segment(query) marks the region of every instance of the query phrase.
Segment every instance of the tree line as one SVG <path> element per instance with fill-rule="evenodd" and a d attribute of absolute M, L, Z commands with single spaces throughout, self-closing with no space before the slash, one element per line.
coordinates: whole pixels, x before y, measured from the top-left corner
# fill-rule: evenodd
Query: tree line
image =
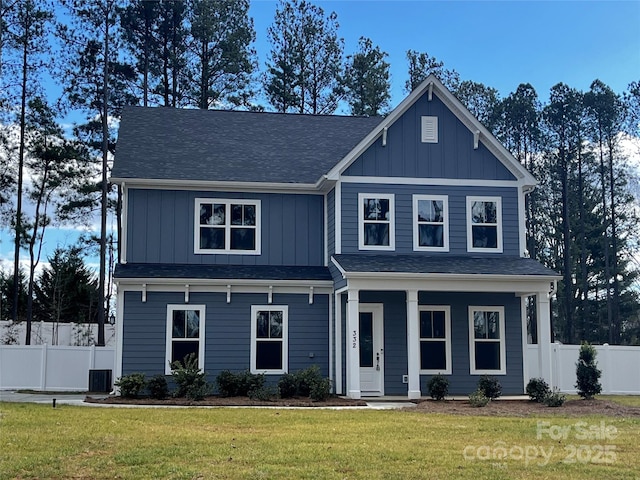
<path fill-rule="evenodd" d="M 94 217 L 101 218 L 97 236 L 87 238 L 84 247 L 98 250 L 97 298 L 90 317 L 99 324 L 98 344 L 104 344 L 104 320 L 108 316 L 111 270 L 119 245 L 107 225 L 109 214 L 119 215 L 119 195 L 108 182 L 109 166 L 115 149 L 117 121 L 125 105 L 215 109 L 239 109 L 307 114 L 385 115 L 390 109 L 391 76 L 387 53 L 369 38 L 361 37 L 352 54 L 346 53 L 336 14 L 305 0 L 280 0 L 267 33 L 269 48 L 265 65 L 259 65 L 254 45 L 256 36 L 247 0 L 63 0 L 55 8 L 45 0 L 0 0 L 0 212 L 4 228 L 14 233 L 14 266 L 12 278 L 4 278 L 4 305 L 11 305 L 11 318 L 26 320 L 28 344 L 40 279 L 36 274 L 46 228 L 63 222 L 81 224 Z M 640 343 L 640 320 L 637 246 L 638 186 L 623 140 L 640 137 L 640 82 L 632 82 L 625 92 L 617 93 L 597 79 L 585 93 L 560 82 L 551 89 L 547 100 L 540 99 L 532 84 L 523 84 L 503 99 L 496 89 L 464 78 L 427 52 L 406 51 L 408 94 L 429 74 L 435 74 L 488 129 L 540 180 L 540 185 L 526 197 L 527 253 L 563 275 L 553 304 L 555 338 L 567 342 Z M 47 78 L 62 86 L 61 98 L 50 99 L 42 86 Z M 66 132 L 59 120 L 71 112 L 83 119 Z M 26 256 L 27 270 L 22 281 L 19 265 Z M 18 285 L 26 284 L 24 298 Z M 530 333 L 535 340 L 534 322 Z"/>

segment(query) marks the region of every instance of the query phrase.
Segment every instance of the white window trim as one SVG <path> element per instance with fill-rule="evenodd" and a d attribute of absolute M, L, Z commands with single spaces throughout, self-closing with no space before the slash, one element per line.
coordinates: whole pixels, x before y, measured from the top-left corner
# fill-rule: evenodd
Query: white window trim
<path fill-rule="evenodd" d="M 395 209 L 394 194 L 370 193 L 358 193 L 358 224 L 359 250 L 368 250 L 391 251 L 395 251 Z M 364 240 L 364 221 L 363 202 L 365 198 L 389 199 L 389 211 L 390 215 L 389 224 L 389 245 L 365 245 Z"/>
<path fill-rule="evenodd" d="M 237 199 L 205 198 L 196 198 L 194 212 L 194 252 L 197 254 L 221 254 L 244 255 L 261 255 L 261 201 L 256 199 Z M 231 225 L 226 221 L 224 225 L 225 231 L 225 249 L 206 249 L 200 248 L 200 208 L 202 204 L 215 204 L 227 204 L 226 212 L 227 210 L 226 220 L 230 221 L 230 204 L 243 205 L 254 205 L 256 218 L 255 232 L 255 250 L 232 250 L 230 243 Z M 223 228 L 222 224 L 219 228 Z"/>
<path fill-rule="evenodd" d="M 468 310 L 469 324 L 469 345 L 470 367 L 470 374 L 485 375 L 506 375 L 506 340 L 504 306 L 469 306 Z M 495 339 L 489 340 L 475 339 L 474 320 L 474 312 L 499 312 L 500 348 L 500 364 L 501 368 L 496 370 L 480 370 L 476 368 L 475 355 L 475 346 L 476 342 L 495 342 Z"/>
<path fill-rule="evenodd" d="M 452 374 L 451 339 L 451 319 L 450 306 L 438 305 L 419 305 L 419 312 L 426 311 L 445 311 L 445 348 L 446 364 L 447 368 L 443 370 L 420 369 L 420 374 L 443 374 L 448 375 Z M 418 346 L 420 352 L 420 342 L 425 341 L 441 342 L 442 339 L 423 339 L 419 336 L 418 341 Z"/>
<path fill-rule="evenodd" d="M 502 216 L 502 198 L 498 196 L 466 196 L 466 203 L 467 225 L 467 252 L 503 253 Z M 497 227 L 497 248 L 483 248 L 473 247 L 472 225 L 482 225 L 493 226 L 493 224 L 472 224 L 472 204 L 479 201 L 480 202 L 492 202 L 496 203 Z"/>
<path fill-rule="evenodd" d="M 449 224 L 448 201 L 448 196 L 444 195 L 413 195 L 413 208 L 412 212 L 413 236 L 413 251 L 430 251 L 449 252 Z M 437 224 L 432 222 L 424 222 L 420 223 L 418 220 L 418 207 L 419 201 L 423 201 L 426 200 L 434 200 L 443 202 L 443 247 L 427 246 L 419 246 L 419 224 Z"/>
<path fill-rule="evenodd" d="M 205 359 L 205 305 L 179 304 L 167 304 L 166 329 L 165 372 L 166 376 L 171 374 L 171 356 L 173 337 L 172 338 L 173 318 L 173 312 L 183 310 L 197 310 L 199 313 L 199 334 L 198 363 L 198 367 L 204 371 Z"/>
<path fill-rule="evenodd" d="M 251 337 L 250 360 L 250 372 L 254 374 L 283 374 L 288 372 L 288 305 L 251 305 Z M 256 369 L 257 345 L 258 338 L 256 334 L 257 324 L 257 311 L 283 311 L 283 325 L 282 340 L 273 340 L 276 341 L 282 341 L 282 369 Z M 260 341 L 265 341 L 265 339 L 260 339 Z"/>

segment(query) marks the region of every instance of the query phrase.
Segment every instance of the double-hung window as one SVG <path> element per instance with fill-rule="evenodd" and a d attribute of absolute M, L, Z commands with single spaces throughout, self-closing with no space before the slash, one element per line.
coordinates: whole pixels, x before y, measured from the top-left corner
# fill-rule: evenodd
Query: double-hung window
<path fill-rule="evenodd" d="M 470 374 L 506 374 L 505 343 L 505 330 L 504 307 L 494 306 L 487 307 L 483 306 L 469 306 L 470 362 Z"/>
<path fill-rule="evenodd" d="M 413 195 L 413 217 L 414 251 L 449 251 L 448 212 L 448 201 L 447 196 L 423 195 Z"/>
<path fill-rule="evenodd" d="M 467 197 L 467 247 L 468 251 L 482 252 L 492 252 L 501 253 L 503 249 L 502 234 L 502 210 L 500 197 Z"/>
<path fill-rule="evenodd" d="M 260 254 L 260 200 L 232 199 L 214 199 L 196 198 L 195 203 L 195 230 L 194 239 L 195 253 Z"/>
<path fill-rule="evenodd" d="M 177 361 L 184 362 L 185 357 L 194 354 L 198 361 L 198 367 L 204 370 L 204 349 L 205 305 L 173 305 L 169 304 L 167 308 L 166 349 L 166 355 L 165 374 L 171 374 L 171 364 Z"/>
<path fill-rule="evenodd" d="M 420 364 L 420 373 L 425 374 L 451 374 L 451 331 L 450 310 L 450 306 L 419 306 Z"/>
<path fill-rule="evenodd" d="M 281 374 L 287 372 L 288 366 L 288 306 L 251 306 L 251 347 L 250 360 L 252 373 Z"/>
<path fill-rule="evenodd" d="M 364 250 L 395 250 L 395 243 L 394 196 L 391 194 L 366 194 L 360 193 L 358 197 L 359 241 L 359 249 Z"/>

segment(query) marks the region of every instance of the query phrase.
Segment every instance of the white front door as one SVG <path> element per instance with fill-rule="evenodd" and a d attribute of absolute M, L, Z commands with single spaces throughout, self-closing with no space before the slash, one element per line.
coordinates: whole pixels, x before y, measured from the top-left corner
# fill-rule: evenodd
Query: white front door
<path fill-rule="evenodd" d="M 383 328 L 383 304 L 359 304 L 359 317 L 360 385 L 361 395 L 366 396 L 380 396 L 384 394 L 384 351 Z"/>

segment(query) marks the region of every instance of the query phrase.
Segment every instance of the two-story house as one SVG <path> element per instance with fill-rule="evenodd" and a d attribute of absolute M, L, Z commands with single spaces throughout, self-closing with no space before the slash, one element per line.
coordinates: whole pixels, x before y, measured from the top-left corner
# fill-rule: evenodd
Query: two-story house
<path fill-rule="evenodd" d="M 116 269 L 118 339 L 116 377 L 133 372 L 170 374 L 170 363 L 194 352 L 211 381 L 222 369 L 260 371 L 275 381 L 281 374 L 316 365 L 333 380 L 336 392 L 350 397 L 400 395 L 416 398 L 427 394 L 425 383 L 436 372 L 449 377 L 451 394 L 467 394 L 475 389 L 480 374 L 498 376 L 505 394 L 523 394 L 527 375 L 524 354 L 527 345 L 526 298 L 535 294 L 541 371 L 551 381 L 549 297 L 558 275 L 525 255 L 525 196 L 537 182 L 435 77 L 430 76 L 385 118 L 376 118 L 130 107 L 123 113 L 112 179 L 122 190 L 121 260 Z"/>

